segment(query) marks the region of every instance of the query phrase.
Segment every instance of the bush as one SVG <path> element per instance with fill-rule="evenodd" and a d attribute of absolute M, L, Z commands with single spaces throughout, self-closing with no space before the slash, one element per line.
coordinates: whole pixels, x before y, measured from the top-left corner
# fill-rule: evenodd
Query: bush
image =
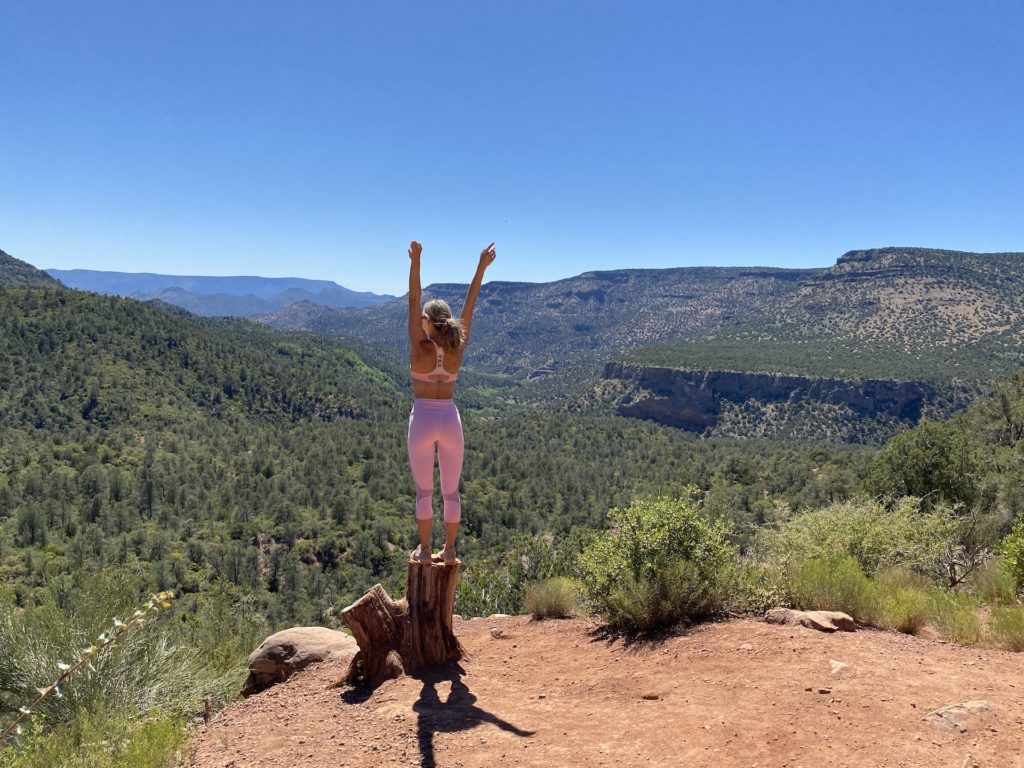
<path fill-rule="evenodd" d="M 729 607 L 734 611 L 762 616 L 768 609 L 789 604 L 791 600 L 786 574 L 782 567 L 772 563 L 764 563 L 748 558 L 743 558 L 738 565 Z"/>
<path fill-rule="evenodd" d="M 582 585 L 577 581 L 563 577 L 554 577 L 527 585 L 524 600 L 526 610 L 537 620 L 548 618 L 565 618 L 578 613 Z"/>
<path fill-rule="evenodd" d="M 1003 558 L 1007 569 L 1015 583 L 1015 591 L 1020 592 L 1024 587 L 1024 519 L 1019 519 L 1015 524 L 1011 532 L 1004 538 L 999 547 L 999 551 Z"/>
<path fill-rule="evenodd" d="M 549 578 L 574 576 L 579 555 L 598 533 L 589 529 L 578 528 L 560 537 L 524 535 L 511 542 L 499 555 L 481 561 L 476 568 L 470 569 L 460 578 L 454 612 L 464 616 L 486 616 L 494 613 L 521 614 L 525 609 L 525 592 L 528 584 Z"/>
<path fill-rule="evenodd" d="M 1017 587 L 1015 578 L 1006 562 L 1003 558 L 997 558 L 992 560 L 976 573 L 972 581 L 972 585 L 985 604 L 992 605 L 1015 604 Z"/>
<path fill-rule="evenodd" d="M 941 507 L 932 512 L 922 512 L 918 498 L 910 497 L 899 499 L 890 511 L 876 500 L 858 497 L 786 520 L 773 529 L 763 529 L 755 539 L 754 553 L 759 559 L 783 564 L 814 558 L 854 558 L 864 573 L 871 575 L 886 567 L 901 566 L 940 579 L 945 573 L 943 559 L 949 547 L 955 544 L 958 531 L 957 521 L 948 508 Z"/>
<path fill-rule="evenodd" d="M 175 605 L 168 616 L 146 622 L 95 655 L 91 668 L 83 668 L 61 685 L 61 696 L 52 695 L 42 701 L 26 724 L 26 737 L 0 745 L 0 766 L 9 765 L 163 765 L 155 751 L 160 743 L 170 750 L 180 741 L 171 732 L 202 708 L 206 696 L 217 706 L 235 697 L 243 679 L 245 653 L 237 644 L 247 637 L 245 626 L 253 623 L 231 614 L 237 594 L 215 588 L 188 613 L 183 604 Z M 111 569 L 82 580 L 69 590 L 66 582 L 53 581 L 41 605 L 17 610 L 10 599 L 0 594 L 0 715 L 17 712 L 57 678 L 60 664 L 73 664 L 117 617 L 129 622 L 139 599 L 126 572 Z M 109 761 L 76 762 L 76 744 L 105 742 L 118 745 Z M 132 756 L 135 750 L 154 754 L 148 762 L 140 762 Z M 17 761 L 4 749 L 18 741 Z M 38 762 L 22 762 L 22 755 L 39 755 Z"/>
<path fill-rule="evenodd" d="M 929 623 L 937 630 L 943 639 L 963 645 L 971 645 L 979 642 L 982 636 L 982 628 L 978 613 L 978 603 L 966 594 L 955 594 L 940 590 L 933 590 L 930 595 Z"/>
<path fill-rule="evenodd" d="M 970 440 L 964 431 L 948 422 L 931 422 L 923 419 L 917 426 L 898 435 L 886 444 L 868 470 L 865 485 L 873 494 L 890 497 L 911 496 L 923 499 L 926 510 L 944 501 L 949 504 L 960 504 L 969 509 L 976 498 L 979 470 Z"/>
<path fill-rule="evenodd" d="M 637 501 L 627 508 L 610 510 L 608 516 L 613 528 L 597 538 L 581 555 L 579 565 L 587 596 L 594 608 L 614 628 L 645 631 L 672 624 L 681 620 L 706 616 L 724 608 L 735 569 L 737 550 L 727 542 L 728 528 L 723 522 L 710 520 L 703 515 L 700 504 L 691 497 L 699 491 L 690 487 L 691 498 L 654 498 Z"/>
<path fill-rule="evenodd" d="M 879 624 L 886 628 L 916 636 L 928 622 L 931 611 L 931 602 L 928 595 L 932 585 L 920 575 L 898 568 L 892 568 L 878 575 L 873 584 L 876 600 L 880 611 Z"/>
<path fill-rule="evenodd" d="M 695 563 L 685 560 L 677 560 L 644 578 L 639 578 L 627 571 L 620 584 L 609 594 L 603 611 L 611 625 L 628 630 L 646 632 L 671 625 L 684 620 L 706 616 L 723 607 L 724 595 L 717 589 L 718 585 L 702 573 Z"/>
<path fill-rule="evenodd" d="M 79 768 L 84 765 L 93 768 L 174 768 L 179 764 L 186 737 L 185 719 L 179 715 L 152 713 L 140 721 L 130 721 L 117 716 L 83 712 L 77 714 L 73 724 L 64 724 L 46 731 L 37 724 L 27 732 L 17 750 L 0 750 L 0 768 Z"/>
<path fill-rule="evenodd" d="M 865 575 L 856 559 L 849 556 L 836 557 L 807 559 L 792 564 L 788 570 L 789 589 L 794 605 L 799 609 L 840 611 L 848 614 L 859 622 L 870 624 L 876 623 L 879 613 L 875 592 L 870 581 Z"/>
<path fill-rule="evenodd" d="M 1017 652 L 1024 651 L 1024 606 L 999 606 L 993 610 L 990 626 L 991 637 L 999 646 L 1005 649 Z"/>

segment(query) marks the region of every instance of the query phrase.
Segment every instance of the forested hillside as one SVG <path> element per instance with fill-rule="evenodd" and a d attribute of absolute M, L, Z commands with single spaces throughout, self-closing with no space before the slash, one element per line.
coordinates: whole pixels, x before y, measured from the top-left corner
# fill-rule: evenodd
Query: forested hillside
<path fill-rule="evenodd" d="M 625 357 L 631 361 L 667 366 L 775 372 L 817 376 L 911 379 L 939 382 L 986 381 L 1009 375 L 1024 364 L 1024 253 L 983 254 L 915 248 L 887 248 L 847 252 L 832 268 L 806 277 L 795 291 L 764 301 L 750 316 L 705 335 L 676 340 L 629 352 Z"/>
<path fill-rule="evenodd" d="M 43 271 L 0 250 L 0 287 L 37 287 L 56 286 L 60 284 Z"/>
<path fill-rule="evenodd" d="M 165 588 L 198 591 L 222 577 L 254 593 L 272 624 L 331 620 L 339 605 L 378 580 L 396 578 L 413 543 L 412 489 L 403 435 L 411 399 L 402 370 L 379 356 L 369 365 L 351 349 L 321 337 L 285 334 L 243 321 L 215 321 L 165 312 L 137 301 L 65 290 L 0 290 L 0 564 L 2 575 L 28 603 L 50 576 L 128 565 L 138 574 L 138 590 Z M 577 527 L 600 528 L 607 509 L 643 492 L 671 492 L 691 481 L 738 506 L 740 517 L 770 518 L 778 496 L 801 508 L 849 491 L 858 471 L 841 450 L 794 446 L 784 453 L 700 442 L 678 431 L 601 414 L 566 414 L 504 403 L 506 391 L 468 371 L 461 399 L 468 447 L 463 494 L 466 528 L 463 550 L 471 562 L 526 535 L 564 534 Z"/>
<path fill-rule="evenodd" d="M 400 593 L 408 551 L 414 546 L 413 489 L 406 458 L 405 433 L 411 397 L 401 354 L 307 333 L 286 333 L 242 320 L 209 320 L 157 304 L 50 288 L 0 287 L 0 577 L 4 586 L 0 624 L 83 644 L 89 637 L 61 622 L 106 621 L 159 589 L 178 595 L 164 626 L 134 647 L 155 654 L 165 635 L 179 656 L 190 649 L 213 657 L 181 657 L 195 686 L 175 693 L 178 711 L 193 712 L 204 695 L 226 701 L 237 690 L 239 663 L 259 637 L 290 624 L 337 624 L 340 609 L 377 581 Z M 762 532 L 863 492 L 890 500 L 907 493 L 956 508 L 963 521 L 952 554 L 969 559 L 984 555 L 1024 511 L 1024 378 L 998 382 L 995 393 L 949 423 L 924 422 L 880 448 L 773 439 L 702 439 L 681 430 L 615 416 L 601 399 L 555 403 L 573 366 L 533 382 L 468 365 L 458 396 L 468 443 L 462 490 L 464 519 L 458 550 L 465 564 L 456 608 L 467 615 L 522 611 L 525 585 L 542 577 L 577 573 L 578 555 L 606 529 L 608 511 L 642 497 L 699 495 L 702 514 L 721 523 L 738 552 L 752 551 Z M 11 661 L 0 669 L 0 709 L 11 713 L 39 683 L 16 665 L 36 663 L 6 634 Z M 153 671 L 154 680 L 182 679 L 125 652 L 110 663 Z M 102 677 L 80 695 L 111 696 Z M 96 711 L 86 696 L 75 711 Z M 757 582 L 750 592 L 772 595 Z M 129 696 L 118 711 L 136 706 Z"/>

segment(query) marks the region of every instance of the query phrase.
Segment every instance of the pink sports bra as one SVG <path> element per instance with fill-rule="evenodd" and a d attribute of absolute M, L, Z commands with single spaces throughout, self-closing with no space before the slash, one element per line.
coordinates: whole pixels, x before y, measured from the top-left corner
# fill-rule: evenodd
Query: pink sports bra
<path fill-rule="evenodd" d="M 427 338 L 434 344 L 436 355 L 436 362 L 435 367 L 432 371 L 424 373 L 415 371 L 410 368 L 410 373 L 413 380 L 429 383 L 438 383 L 442 384 L 455 382 L 459 373 L 450 373 L 443 367 L 444 351 L 435 341 L 428 336 Z"/>

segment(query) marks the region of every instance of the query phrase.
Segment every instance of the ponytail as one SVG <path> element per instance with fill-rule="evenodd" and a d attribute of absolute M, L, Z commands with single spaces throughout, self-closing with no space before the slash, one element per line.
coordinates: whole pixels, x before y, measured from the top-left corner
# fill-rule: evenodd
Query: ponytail
<path fill-rule="evenodd" d="M 459 319 L 451 317 L 444 320 L 440 325 L 436 325 L 439 345 L 446 351 L 454 352 L 461 346 L 463 335 L 462 325 Z"/>
<path fill-rule="evenodd" d="M 445 351 L 452 352 L 459 350 L 465 336 L 465 328 L 459 319 L 452 316 L 451 310 L 447 303 L 439 299 L 430 300 L 425 306 L 424 310 L 434 327 L 436 339 L 439 344 Z"/>

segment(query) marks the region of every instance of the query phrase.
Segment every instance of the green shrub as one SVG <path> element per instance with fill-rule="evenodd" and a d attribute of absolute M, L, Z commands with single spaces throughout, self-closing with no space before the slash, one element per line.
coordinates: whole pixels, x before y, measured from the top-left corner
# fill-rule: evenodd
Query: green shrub
<path fill-rule="evenodd" d="M 1008 571 L 1014 580 L 1016 592 L 1024 591 L 1024 519 L 1018 519 L 1011 532 L 1004 538 L 999 547 L 999 551 L 1005 562 Z"/>
<path fill-rule="evenodd" d="M 479 562 L 476 568 L 468 569 L 460 578 L 454 612 L 464 616 L 485 616 L 495 613 L 520 614 L 525 611 L 525 592 L 528 584 L 557 576 L 571 577 L 576 575 L 576 566 L 580 554 L 596 536 L 598 532 L 583 528 L 578 528 L 560 537 L 521 535 L 511 542 L 497 555 Z"/>
<path fill-rule="evenodd" d="M 858 497 L 797 516 L 783 522 L 773 529 L 763 529 L 755 538 L 754 553 L 760 560 L 786 563 L 814 558 L 854 557 L 864 574 L 872 575 L 885 567 L 901 566 L 940 579 L 944 574 L 943 557 L 956 540 L 958 529 L 957 521 L 949 508 L 939 507 L 931 512 L 922 512 L 918 499 L 911 497 L 902 498 L 888 511 L 879 501 Z"/>
<path fill-rule="evenodd" d="M 727 526 L 720 521 L 706 519 L 699 503 L 692 498 L 661 498 L 638 500 L 627 508 L 610 510 L 608 517 L 613 529 L 603 533 L 581 554 L 579 567 L 588 600 L 612 627 L 630 630 L 649 630 L 687 619 L 709 615 L 724 608 L 735 569 L 736 550 L 727 540 Z M 698 492 L 690 488 L 691 497 Z"/>
<path fill-rule="evenodd" d="M 704 617 L 724 607 L 725 594 L 714 578 L 709 578 L 696 563 L 685 560 L 676 560 L 644 578 L 639 578 L 627 571 L 619 585 L 607 596 L 605 613 L 611 625 L 630 630 L 645 632 L 668 626 L 687 619 Z"/>
<path fill-rule="evenodd" d="M 930 603 L 926 594 L 912 589 L 897 589 L 880 598 L 881 614 L 880 624 L 884 627 L 907 634 L 916 635 L 927 625 L 930 615 Z"/>
<path fill-rule="evenodd" d="M 929 622 L 944 640 L 963 645 L 972 645 L 980 641 L 982 634 L 982 628 L 978 613 L 979 606 L 976 600 L 970 596 L 962 593 L 952 593 L 942 590 L 932 590 L 930 597 Z"/>
<path fill-rule="evenodd" d="M 990 632 L 993 640 L 999 647 L 1016 652 L 1024 651 L 1024 606 L 997 606 L 993 611 L 990 624 Z"/>
<path fill-rule="evenodd" d="M 562 618 L 572 616 L 579 612 L 579 605 L 582 586 L 579 582 L 565 577 L 554 577 L 527 585 L 524 600 L 526 610 L 537 620 L 548 618 Z"/>
<path fill-rule="evenodd" d="M 974 589 L 985 603 L 991 605 L 1015 604 L 1017 587 L 1015 578 L 1004 558 L 994 558 L 977 572 L 971 582 Z"/>
<path fill-rule="evenodd" d="M 79 712 L 71 722 L 48 731 L 36 725 L 23 738 L 17 749 L 0 749 L 0 768 L 135 768 L 174 768 L 178 765 L 187 736 L 184 717 L 156 712 L 139 721 L 130 721 L 118 716 L 95 713 Z"/>
<path fill-rule="evenodd" d="M 849 556 L 818 558 L 802 560 L 791 565 L 788 572 L 789 589 L 794 605 L 800 609 L 842 611 L 861 623 L 875 624 L 880 614 L 874 589 L 855 558 Z"/>
<path fill-rule="evenodd" d="M 873 582 L 877 604 L 880 612 L 879 624 L 883 627 L 908 634 L 916 635 L 924 628 L 930 616 L 931 608 L 929 593 L 933 585 L 929 581 L 918 574 L 899 568 L 890 568 L 879 574 Z"/>
<path fill-rule="evenodd" d="M 729 607 L 736 612 L 761 615 L 771 608 L 788 605 L 792 602 L 789 592 L 785 569 L 776 564 L 761 562 L 748 558 L 742 558 L 738 565 Z"/>
<path fill-rule="evenodd" d="M 16 762 L 12 765 L 159 765 L 156 744 L 177 744 L 169 733 L 202 709 L 206 696 L 217 706 L 236 697 L 245 674 L 244 658 L 252 646 L 248 634 L 261 625 L 235 613 L 237 592 L 229 586 L 216 587 L 189 608 L 173 605 L 170 614 L 142 624 L 97 654 L 87 666 L 62 683 L 60 694 L 43 699 L 25 725 L 26 735 L 0 746 L 1 759 L 11 761 L 13 755 L 41 755 L 36 762 Z M 41 690 L 56 680 L 62 665 L 73 664 L 118 618 L 130 623 L 139 596 L 130 585 L 130 574 L 110 569 L 81 581 L 69 592 L 65 582 L 53 582 L 41 605 L 17 610 L 9 598 L 0 595 L 0 717 L 34 701 Z M 79 745 L 92 742 L 116 744 L 109 761 L 77 762 Z M 140 751 L 154 754 L 148 763 L 132 756 L 135 743 Z"/>
<path fill-rule="evenodd" d="M 926 511 L 944 502 L 971 508 L 977 494 L 976 479 L 980 471 L 970 439 L 963 429 L 949 422 L 937 422 L 922 420 L 917 426 L 896 436 L 886 444 L 868 470 L 865 485 L 872 494 L 891 497 L 912 496 L 923 499 Z"/>

